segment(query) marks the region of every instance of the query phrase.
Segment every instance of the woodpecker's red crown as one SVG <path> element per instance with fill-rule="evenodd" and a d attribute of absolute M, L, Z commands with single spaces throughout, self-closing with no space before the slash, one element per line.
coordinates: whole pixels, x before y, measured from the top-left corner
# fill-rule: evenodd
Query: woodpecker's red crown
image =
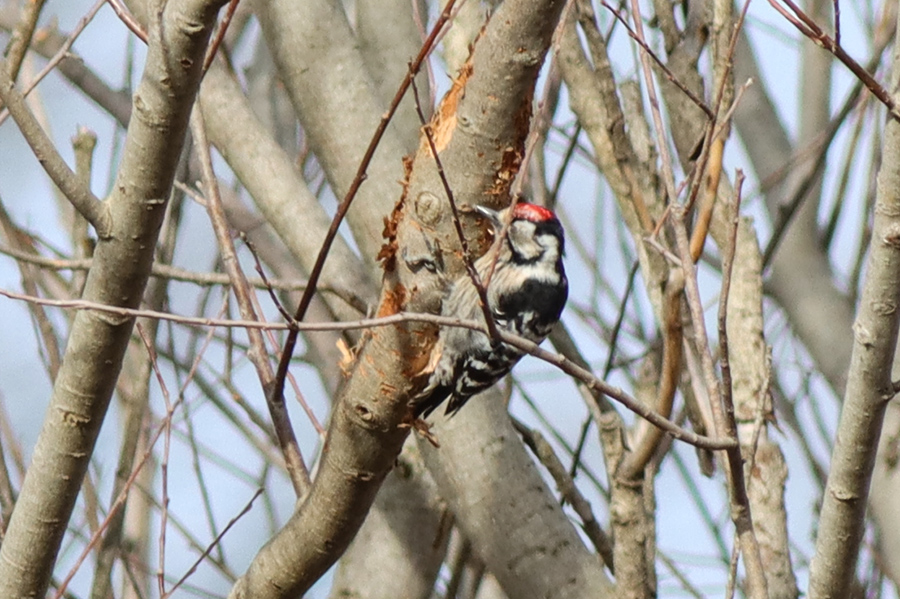
<path fill-rule="evenodd" d="M 533 204 L 523 202 L 519 202 L 514 208 L 513 217 L 516 219 L 521 219 L 536 223 L 540 223 L 550 220 L 556 220 L 555 214 L 547 208 Z"/>

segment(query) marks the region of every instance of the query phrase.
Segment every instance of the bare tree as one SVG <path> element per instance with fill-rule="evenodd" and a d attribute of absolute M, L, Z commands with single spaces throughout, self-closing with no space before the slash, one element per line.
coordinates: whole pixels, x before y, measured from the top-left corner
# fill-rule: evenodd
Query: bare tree
<path fill-rule="evenodd" d="M 896 468 L 900 420 L 893 402 L 900 288 L 897 3 L 669 1 L 508 0 L 504 2 L 399 0 L 204 0 L 6 1 L 0 7 L 6 50 L 0 64 L 0 276 L 8 343 L 0 361 L 0 597 L 165 597 L 169 596 L 423 598 L 734 596 L 761 598 L 896 596 L 900 579 Z M 489 335 L 488 323 L 439 316 L 447 287 L 492 240 L 473 206 L 504 207 L 521 196 L 555 210 L 565 225 L 572 293 L 565 315 L 543 348 L 500 330 L 501 340 L 531 354 L 506 381 L 473 399 L 453 418 L 414 419 L 414 405 L 436 360 L 432 352 L 440 327 L 468 327 Z M 39 432 L 31 425 L 34 402 L 45 411 Z"/>

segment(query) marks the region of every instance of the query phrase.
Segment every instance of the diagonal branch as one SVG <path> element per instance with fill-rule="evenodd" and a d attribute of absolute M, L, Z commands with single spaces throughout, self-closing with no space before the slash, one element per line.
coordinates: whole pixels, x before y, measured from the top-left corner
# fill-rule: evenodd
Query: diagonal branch
<path fill-rule="evenodd" d="M 77 210 L 83 216 L 93 225 L 100 239 L 110 235 L 111 226 L 109 209 L 82 184 L 57 151 L 52 142 L 26 104 L 24 97 L 17 89 L 8 74 L 6 61 L 0 59 L 0 99 L 5 104 L 36 157 L 52 180 Z"/>
<path fill-rule="evenodd" d="M 310 493 L 282 530 L 268 542 L 230 593 L 235 598 L 258 596 L 263 592 L 280 598 L 301 595 L 330 567 L 355 535 L 408 434 L 409 398 L 423 385 L 437 326 L 408 325 L 379 328 L 368 334 L 333 412 L 317 475 Z M 563 3 L 546 0 L 512 0 L 501 5 L 474 48 L 472 60 L 439 107 L 434 129 L 435 145 L 458 202 L 504 205 L 523 153 L 535 83 Z M 384 282 L 377 316 L 388 316 L 403 311 L 434 311 L 439 300 L 442 276 L 423 267 L 408 250 L 416 243 L 437 252 L 433 264 L 443 263 L 445 276 L 456 277 L 464 271 L 455 234 L 431 153 L 423 141 L 409 166 L 408 187 L 386 225 L 388 241 L 380 253 L 384 266 Z M 574 558 L 554 575 L 555 580 L 599 597 L 611 587 L 594 558 L 579 542 L 577 534 L 563 512 L 546 516 L 546 493 L 537 507 L 543 517 L 528 529 L 533 543 L 560 548 L 565 556 Z M 531 590 L 521 597 L 552 593 L 550 580 L 540 579 L 536 568 L 514 581 L 512 572 L 504 576 L 504 583 Z M 505 531 L 497 536 L 495 545 L 510 544 L 515 537 Z M 503 569 L 493 554 L 484 560 L 494 572 Z M 516 438 L 515 447 L 529 464 L 530 458 Z M 526 482 L 543 487 L 539 474 Z M 540 560 L 541 554 L 530 552 L 522 556 Z M 468 240 L 475 240 L 474 228 L 467 229 Z M 273 54 L 287 53 L 287 48 L 274 48 Z M 463 510 L 457 515 L 461 520 L 470 516 Z M 510 548 L 522 555 L 522 548 Z"/>
<path fill-rule="evenodd" d="M 139 306 L 150 272 L 153 256 L 187 128 L 188 119 L 199 85 L 203 55 L 219 8 L 225 0 L 170 0 L 151 29 L 151 39 L 144 75 L 134 97 L 134 109 L 114 190 L 103 207 L 90 193 L 73 183 L 75 179 L 41 130 L 38 136 L 58 167 L 64 193 L 92 219 L 100 235 L 82 297 L 92 302 L 133 308 Z M 64 360 L 55 383 L 49 408 L 0 552 L 0 597 L 43 596 L 111 398 L 135 319 L 87 310 L 77 313 L 72 324 Z M 15 119 L 27 123 L 33 119 L 3 73 L 0 88 Z"/>
<path fill-rule="evenodd" d="M 816 22 L 791 0 L 768 0 L 769 4 L 805 36 L 819 46 L 835 56 L 842 63 L 864 84 L 875 97 L 887 107 L 893 118 L 900 118 L 900 111 L 892 94 L 861 65 L 846 52 L 839 42 L 839 25 L 836 34 L 836 38 L 829 37 Z M 784 8 L 781 3 L 786 4 L 790 10 Z M 836 12 L 836 19 L 840 12 Z"/>
<path fill-rule="evenodd" d="M 338 208 L 323 242 L 315 263 L 311 270 L 308 284 L 301 297 L 294 315 L 294 321 L 302 321 L 311 302 L 320 276 L 332 245 L 338 234 L 338 230 L 367 174 L 367 170 L 392 117 L 426 58 L 430 55 L 438 35 L 449 18 L 455 0 L 450 0 L 438 19 L 416 58 L 412 63 L 388 110 L 382 118 L 359 165 L 356 175 Z M 274 381 L 266 390 L 270 402 L 278 402 L 283 395 L 284 387 L 287 371 L 298 337 L 297 331 L 290 331 L 284 345 Z"/>
<path fill-rule="evenodd" d="M 873 468 L 886 408 L 896 392 L 890 378 L 900 324 L 900 315 L 897 308 L 900 303 L 900 121 L 890 117 L 885 126 L 883 142 L 883 159 L 879 174 L 873 226 L 865 279 L 857 316 L 853 326 L 853 345 L 847 382 L 820 519 L 815 552 L 810 571 L 810 595 L 817 597 L 844 597 L 849 595 L 859 551 L 865 529 L 865 515 Z M 895 46 L 891 87 L 895 99 L 900 81 L 900 46 Z"/>
<path fill-rule="evenodd" d="M 467 328 L 489 335 L 484 323 L 425 313 L 398 312 L 390 315 L 353 321 L 301 323 L 268 323 L 258 320 L 240 320 L 182 316 L 153 310 L 137 309 L 105 305 L 79 299 L 65 300 L 56 300 L 37 297 L 0 289 L 0 295 L 10 298 L 44 306 L 82 310 L 91 310 L 128 317 L 141 317 L 172 322 L 187 326 L 237 328 L 255 331 L 295 330 L 302 331 L 333 331 L 376 328 L 409 323 L 425 323 L 438 326 Z M 614 386 L 597 377 L 586 367 L 561 354 L 548 351 L 523 337 L 498 329 L 499 340 L 558 368 L 588 386 L 590 390 L 612 398 L 634 413 L 674 438 L 695 446 L 712 450 L 737 448 L 737 440 L 728 437 L 716 438 L 698 434 L 682 427 L 630 395 L 622 389 Z"/>
<path fill-rule="evenodd" d="M 216 236 L 225 270 L 229 277 L 238 305 L 241 316 L 246 320 L 260 320 L 253 305 L 249 283 L 238 259 L 222 203 L 213 167 L 202 114 L 198 107 L 193 113 L 191 119 L 191 129 L 199 156 L 204 189 L 207 199 L 207 210 Z M 267 403 L 277 438 L 284 457 L 288 473 L 298 497 L 302 497 L 308 491 L 310 484 L 309 472 L 303 460 L 284 400 L 283 393 L 276 396 L 267 396 Z M 250 344 L 249 359 L 253 363 L 264 389 L 270 388 L 275 374 L 269 362 L 263 337 L 259 329 L 247 329 Z"/>

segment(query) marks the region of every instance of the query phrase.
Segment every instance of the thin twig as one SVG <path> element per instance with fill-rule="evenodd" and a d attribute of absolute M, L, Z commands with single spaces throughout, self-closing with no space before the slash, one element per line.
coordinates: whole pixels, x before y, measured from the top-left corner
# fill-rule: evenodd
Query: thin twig
<path fill-rule="evenodd" d="M 265 288 L 272 302 L 278 311 L 286 321 L 290 321 L 292 317 L 280 300 L 275 292 L 275 288 L 270 285 L 259 257 L 253 244 L 243 231 L 240 236 L 250 253 L 254 261 L 255 269 L 265 284 Z"/>
<path fill-rule="evenodd" d="M 731 227 L 728 244 L 724 249 L 722 261 L 722 278 L 717 322 L 718 326 L 720 365 L 722 380 L 722 400 L 726 413 L 730 411 L 733 419 L 734 408 L 732 390 L 732 378 L 727 326 L 727 312 L 737 240 L 740 217 L 741 193 L 744 177 L 743 172 L 738 168 L 735 180 L 733 210 L 731 217 Z"/>
<path fill-rule="evenodd" d="M 861 99 L 860 107 L 853 119 L 854 123 L 844 145 L 844 154 L 840 168 L 837 187 L 833 193 L 833 205 L 825 225 L 822 228 L 820 246 L 826 253 L 830 253 L 832 249 L 831 245 L 837 231 L 839 220 L 846 215 L 845 210 L 846 206 L 842 199 L 848 196 L 848 188 L 851 182 L 851 178 L 856 174 L 856 163 L 860 156 L 861 145 L 860 140 L 863 133 L 864 125 L 869 125 L 869 119 L 865 118 L 868 114 L 867 101 L 871 96 L 867 96 Z M 848 297 L 850 305 L 856 305 L 856 300 Z M 871 164 L 877 164 L 878 160 L 872 160 Z M 847 285 L 852 289 L 858 288 L 852 285 Z M 869 214 L 868 210 L 865 214 Z"/>
<path fill-rule="evenodd" d="M 267 323 L 256 321 L 242 321 L 180 316 L 149 310 L 140 310 L 100 304 L 83 300 L 54 300 L 30 296 L 0 289 L 0 295 L 13 299 L 33 302 L 49 306 L 73 309 L 87 309 L 132 317 L 156 318 L 190 326 L 211 326 L 227 328 L 252 328 L 266 330 L 327 331 L 362 329 L 415 322 L 419 322 L 442 326 L 454 326 L 479 331 L 487 335 L 484 324 L 473 320 L 464 320 L 431 314 L 400 312 L 384 317 L 342 322 L 318 323 Z M 596 377 L 588 370 L 579 366 L 564 356 L 543 349 L 533 342 L 502 330 L 498 330 L 501 341 L 549 363 L 584 383 L 593 390 L 613 398 L 631 411 L 663 429 L 675 438 L 696 446 L 713 450 L 734 448 L 738 445 L 734 438 L 714 438 L 696 434 L 666 419 L 619 388 L 611 385 Z"/>
<path fill-rule="evenodd" d="M 204 75 L 211 65 L 223 41 L 235 13 L 240 0 L 231 0 L 220 23 L 215 36 L 210 45 L 205 58 L 203 68 Z"/>
<path fill-rule="evenodd" d="M 716 375 L 709 344 L 696 270 L 690 254 L 690 244 L 686 228 L 684 207 L 676 205 L 673 211 L 672 225 L 675 231 L 676 245 L 685 273 L 686 284 L 685 290 L 693 326 L 695 345 L 700 356 L 704 380 L 709 396 L 715 423 L 716 434 L 736 441 L 736 427 L 733 411 L 729 412 L 723 406 L 720 383 Z M 758 542 L 755 535 L 742 458 L 739 444 L 726 450 L 731 511 L 731 517 L 739 536 L 747 574 L 748 596 L 752 599 L 759 599 L 767 596 L 767 584 Z"/>
<path fill-rule="evenodd" d="M 308 285 L 300 299 L 294 317 L 294 322 L 302 321 L 306 314 L 331 247 L 338 233 L 339 228 L 367 174 L 368 167 L 386 129 L 416 74 L 433 49 L 436 38 L 448 20 L 456 0 L 449 0 L 434 25 L 415 60 L 411 64 L 387 111 L 381 120 L 360 163 L 356 174 L 327 231 L 320 250 L 310 274 Z M 274 398 L 282 397 L 288 368 L 297 340 L 298 331 L 293 328 L 287 335 L 272 388 L 265 391 Z"/>
<path fill-rule="evenodd" d="M 110 507 L 105 519 L 99 526 L 97 532 L 93 534 L 69 572 L 59 585 L 53 599 L 60 599 L 65 595 L 68 585 L 79 570 L 81 566 L 103 537 L 103 533 L 116 515 L 125 505 L 126 499 L 139 474 L 152 454 L 152 450 L 159 438 L 169 427 L 171 418 L 174 412 L 167 412 L 167 415 L 147 444 L 147 448 L 142 457 L 129 476 L 116 500 Z M 173 410 L 178 407 L 183 400 L 182 396 L 172 406 Z"/>
<path fill-rule="evenodd" d="M 706 192 L 691 239 L 691 253 L 695 263 L 701 256 L 718 193 L 718 186 L 722 168 L 722 162 L 725 140 L 720 138 L 730 124 L 728 120 L 738 105 L 743 93 L 737 95 L 725 115 L 720 116 L 723 101 L 728 88 L 729 76 L 733 67 L 733 58 L 739 36 L 749 8 L 750 0 L 745 0 L 740 16 L 734 26 L 726 55 L 726 63 L 717 89 L 714 110 L 716 115 L 708 124 L 700 157 L 697 162 L 689 200 L 687 204 L 689 210 L 694 206 L 697 196 L 702 188 L 706 187 Z M 707 172 L 710 162 L 712 162 L 711 172 Z M 707 185 L 700 184 L 705 180 Z"/>
<path fill-rule="evenodd" d="M 211 544 L 204 551 L 187 571 L 172 587 L 163 597 L 164 599 L 170 596 L 197 570 L 199 566 L 207 557 L 213 549 L 219 545 L 225 534 L 245 515 L 251 510 L 254 501 L 266 490 L 260 486 L 240 512 L 231 519 L 223 529 L 215 538 Z"/>
<path fill-rule="evenodd" d="M 668 67 L 655 53 L 646 42 L 643 37 L 642 28 L 639 27 L 640 35 L 633 30 L 616 8 L 609 5 L 605 0 L 600 3 L 612 13 L 616 21 L 622 24 L 628 34 L 656 64 L 665 75 L 667 79 L 672 83 L 681 91 L 699 108 L 704 112 L 709 119 L 713 119 L 714 115 L 713 111 L 702 99 L 697 97 L 689 88 L 682 83 Z M 635 16 L 636 23 L 639 23 L 639 16 Z"/>
<path fill-rule="evenodd" d="M 242 318 L 246 320 L 259 320 L 252 303 L 250 287 L 236 254 L 213 170 L 203 119 L 199 109 L 194 109 L 191 119 L 191 127 L 200 161 L 201 170 L 207 203 L 207 209 L 222 256 L 224 267 L 229 276 Z M 302 497 L 308 492 L 311 483 L 309 474 L 292 427 L 283 394 L 271 395 L 267 393 L 266 398 L 273 426 L 285 459 L 288 473 L 298 497 Z M 272 387 L 274 376 L 262 334 L 258 329 L 248 329 L 247 333 L 250 341 L 250 350 L 247 355 L 254 366 L 265 392 Z"/>
<path fill-rule="evenodd" d="M 563 155 L 562 161 L 558 170 L 551 189 L 549 198 L 548 207 L 553 210 L 558 200 L 558 196 L 563 180 L 564 176 L 573 157 L 578 143 L 578 138 L 582 129 L 580 122 L 576 125 L 569 142 Z"/>
<path fill-rule="evenodd" d="M 74 42 L 92 20 L 99 10 L 107 0 L 97 0 L 95 4 L 88 12 L 85 16 L 80 19 L 73 30 L 66 39 L 55 54 L 49 59 L 47 63 L 29 83 L 24 86 L 22 93 L 23 97 L 27 97 L 40 82 L 64 59 L 68 56 L 68 52 Z M 0 113 L 0 125 L 8 118 L 9 114 L 8 109 L 4 108 Z"/>
<path fill-rule="evenodd" d="M 609 340 L 607 358 L 601 379 L 607 379 L 612 370 L 618 346 L 618 340 L 625 318 L 627 305 L 634 287 L 640 263 L 636 259 L 631 268 L 626 286 L 616 319 Z M 594 420 L 589 414 L 582 427 L 576 447 L 573 453 L 573 460 L 569 472 L 573 478 L 576 474 L 577 470 L 590 426 Z"/>
<path fill-rule="evenodd" d="M 657 391 L 657 399 L 654 407 L 665 419 L 670 417 L 682 370 L 683 342 L 683 328 L 682 317 L 683 295 L 685 283 L 683 270 L 677 267 L 670 269 L 665 287 L 663 302 L 663 355 L 660 380 Z M 656 452 L 663 438 L 661 429 L 654 427 L 647 427 L 640 431 L 632 445 L 632 449 L 626 453 L 617 470 L 617 477 L 625 481 L 639 480 Z"/>
<path fill-rule="evenodd" d="M 133 33 L 146 45 L 148 42 L 148 34 L 140 24 L 121 2 L 121 0 L 107 0 L 115 13 L 126 26 Z"/>
<path fill-rule="evenodd" d="M 657 148 L 660 155 L 664 186 L 669 196 L 668 203 L 676 202 L 676 194 L 672 161 L 666 137 L 662 119 L 660 105 L 651 69 L 649 54 L 645 51 L 640 53 L 641 59 L 642 71 L 645 81 L 657 143 Z M 631 0 L 632 14 L 635 32 L 640 41 L 644 41 L 642 17 L 638 0 Z M 647 46 L 645 41 L 641 49 Z"/>
<path fill-rule="evenodd" d="M 41 337 L 45 357 L 44 361 L 51 380 L 55 380 L 62 363 L 63 345 L 52 321 L 38 305 L 29 309 L 36 324 Z M 55 285 L 58 278 L 37 272 L 24 264 L 18 263 L 18 268 L 21 274 L 22 290 L 31 295 L 39 295 L 39 286 L 44 289 L 46 295 L 55 296 L 70 296 L 65 285 Z M 10 243 L 19 247 L 21 252 L 25 254 L 37 251 L 34 239 L 16 225 L 0 199 L 0 231 Z"/>
<path fill-rule="evenodd" d="M 704 599 L 705 595 L 680 571 L 678 563 L 663 552 L 659 550 L 657 557 L 680 583 L 684 591 L 696 599 Z"/>
<path fill-rule="evenodd" d="M 324 442 L 325 430 L 307 401 L 298 384 L 296 378 L 292 373 L 288 372 L 287 379 L 291 386 L 297 400 L 307 417 L 319 436 L 320 440 Z M 278 355 L 281 347 L 280 339 L 276 338 L 274 330 L 262 329 L 263 333 L 267 339 L 273 355 Z M 255 293 L 251 298 L 258 313 L 262 313 L 262 308 L 259 303 L 257 295 Z"/>
<path fill-rule="evenodd" d="M 763 260 L 762 264 L 764 269 L 769 265 L 792 218 L 806 197 L 808 190 L 821 176 L 827 163 L 824 156 L 850 112 L 861 102 L 860 96 L 864 87 L 863 81 L 858 81 L 843 104 L 840 111 L 832 118 L 823 132 L 809 144 L 815 146 L 816 156 L 810 157 L 810 162 L 813 166 L 807 169 L 806 175 L 796 184 L 788 197 L 780 203 L 772 235 L 767 244 L 763 253 Z M 874 54 L 870 66 L 876 64 L 884 48 L 878 48 Z M 789 168 L 784 171 L 785 176 L 793 171 Z M 794 161 L 793 157 L 788 166 L 792 168 Z"/>
<path fill-rule="evenodd" d="M 425 135 L 441 181 L 448 199 L 451 210 L 452 219 L 462 250 L 462 258 L 467 272 L 478 294 L 482 311 L 492 342 L 496 343 L 499 338 L 496 325 L 491 310 L 485 286 L 472 261 L 467 239 L 463 230 L 458 209 L 435 144 L 431 125 L 426 122 L 425 116 L 422 110 L 417 86 L 414 77 L 411 81 L 415 102 L 416 111 L 422 124 L 422 130 Z"/>
<path fill-rule="evenodd" d="M 840 46 L 841 40 L 841 29 L 840 16 L 841 18 L 840 4 L 839 0 L 833 0 L 834 21 L 835 39 L 835 43 Z"/>
<path fill-rule="evenodd" d="M 80 214 L 86 218 L 96 230 L 99 237 L 104 238 L 110 235 L 111 219 L 107 206 L 91 193 L 90 189 L 85 187 L 63 159 L 50 139 L 26 104 L 24 98 L 8 75 L 6 61 L 0 58 L 0 98 L 6 105 L 32 151 L 47 173 L 53 181 Z"/>
<path fill-rule="evenodd" d="M 193 271 L 170 265 L 154 262 L 150 276 L 195 284 L 199 286 L 230 285 L 231 281 L 226 273 L 204 272 Z M 87 271 L 93 266 L 93 259 L 55 259 L 19 250 L 0 244 L 0 254 L 7 255 L 21 262 L 32 264 L 53 270 Z M 303 291 L 307 286 L 307 282 L 299 280 L 273 279 L 261 278 L 248 278 L 248 282 L 255 288 L 264 289 L 271 288 L 282 291 Z M 333 294 L 362 314 L 367 312 L 368 306 L 364 299 L 352 291 L 345 289 L 338 289 L 332 286 L 320 286 L 317 290 Z"/>
<path fill-rule="evenodd" d="M 880 101 L 888 108 L 892 118 L 900 118 L 900 111 L 889 92 L 864 68 L 843 49 L 839 42 L 827 35 L 816 22 L 791 0 L 768 0 L 769 4 L 778 11 L 781 15 L 804 35 L 816 44 L 831 53 L 851 71 L 869 90 Z M 791 13 L 778 3 L 782 2 L 790 8 Z"/>
<path fill-rule="evenodd" d="M 570 504 L 581 519 L 583 529 L 611 573 L 615 574 L 614 567 L 613 552 L 611 540 L 595 518 L 590 504 L 574 483 L 573 479 L 551 446 L 539 431 L 528 427 L 517 419 L 512 419 L 513 425 L 533 452 L 553 478 L 564 501 Z"/>
<path fill-rule="evenodd" d="M 728 576 L 724 595 L 725 599 L 734 599 L 737 579 L 737 571 L 740 553 L 739 550 L 739 540 L 737 534 L 735 534 L 732 547 L 731 556 L 729 561 Z"/>
<path fill-rule="evenodd" d="M 164 378 L 159 370 L 156 349 L 153 343 L 146 334 L 144 329 L 139 322 L 135 327 L 148 353 L 150 364 L 159 384 L 166 408 L 166 415 L 162 429 L 164 433 L 164 443 L 160 465 L 161 487 L 161 511 L 158 543 L 159 547 L 157 577 L 160 595 L 165 595 L 165 565 L 166 539 L 169 501 L 168 486 L 168 467 L 171 449 L 172 422 L 176 407 L 179 402 L 173 404 Z"/>

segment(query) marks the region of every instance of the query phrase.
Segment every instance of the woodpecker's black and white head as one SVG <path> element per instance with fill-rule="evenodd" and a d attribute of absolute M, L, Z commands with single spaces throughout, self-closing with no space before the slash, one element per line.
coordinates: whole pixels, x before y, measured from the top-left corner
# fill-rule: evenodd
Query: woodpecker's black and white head
<path fill-rule="evenodd" d="M 473 264 L 483 282 L 493 266 L 493 272 L 486 290 L 490 310 L 497 327 L 540 344 L 559 319 L 567 298 L 568 285 L 562 260 L 564 249 L 564 235 L 562 226 L 551 210 L 535 205 L 522 202 L 499 212 L 480 206 L 476 209 L 493 224 L 495 239 L 491 249 Z M 507 374 L 522 355 L 520 350 L 502 343 L 495 347 L 482 332 L 454 327 L 443 328 L 434 350 L 437 354 L 437 362 L 428 384 L 416 401 L 416 413 L 426 416 L 449 397 L 446 413 L 453 414 L 473 395 L 490 387 Z M 467 320 L 484 320 L 477 291 L 468 274 L 464 273 L 451 284 L 442 306 L 442 314 Z M 501 236 L 506 219 L 510 219 L 507 235 Z"/>
<path fill-rule="evenodd" d="M 562 225 L 553 212 L 546 208 L 532 204 L 522 202 L 498 212 L 479 205 L 476 210 L 490 220 L 494 228 L 495 236 L 500 235 L 503 227 L 512 212 L 510 224 L 505 242 L 501 248 L 501 260 L 510 260 L 513 264 L 522 266 L 544 264 L 561 264 L 561 259 L 564 253 L 564 235 Z M 536 274 L 543 274 L 538 270 Z"/>
<path fill-rule="evenodd" d="M 497 265 L 488 290 L 488 297 L 499 326 L 503 327 L 508 320 L 514 321 L 507 328 L 538 343 L 548 334 L 551 327 L 558 321 L 567 298 L 568 285 L 562 260 L 564 249 L 564 233 L 560 222 L 553 212 L 541 206 L 521 202 L 498 213 L 482 207 L 477 209 L 493 221 L 496 237 L 501 234 L 504 219 L 512 217 L 506 239 L 496 239 L 495 244 L 500 243 Z M 476 271 L 487 270 L 497 248 L 493 248 L 476 262 Z"/>

